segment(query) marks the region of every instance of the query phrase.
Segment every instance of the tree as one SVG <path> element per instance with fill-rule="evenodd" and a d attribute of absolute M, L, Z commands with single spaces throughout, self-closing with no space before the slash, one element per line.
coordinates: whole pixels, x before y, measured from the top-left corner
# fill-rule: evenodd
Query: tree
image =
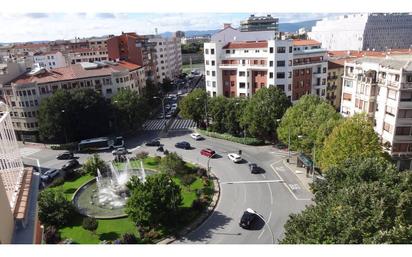
<path fill-rule="evenodd" d="M 83 219 L 82 227 L 87 230 L 92 231 L 94 234 L 98 227 L 98 222 L 95 218 L 89 217 L 87 217 Z"/>
<path fill-rule="evenodd" d="M 39 210 L 38 215 L 41 223 L 47 226 L 54 226 L 58 228 L 63 226 L 67 224 L 72 216 L 74 211 L 74 207 L 71 202 L 67 200 L 62 192 L 55 189 L 49 188 L 44 190 L 39 194 L 38 203 Z"/>
<path fill-rule="evenodd" d="M 145 227 L 156 228 L 161 225 L 166 225 L 176 221 L 177 214 L 182 203 L 181 189 L 172 179 L 168 174 L 160 173 L 148 177 L 145 183 L 138 182 L 133 185 L 127 184 L 131 190 L 131 195 L 126 204 L 126 212 L 136 225 Z"/>
<path fill-rule="evenodd" d="M 57 244 L 61 241 L 61 237 L 59 232 L 57 228 L 53 226 L 49 226 L 45 229 L 44 236 L 44 240 L 46 244 Z"/>
<path fill-rule="evenodd" d="M 202 89 L 195 89 L 180 101 L 179 105 L 180 111 L 180 115 L 184 118 L 188 119 L 192 119 L 194 121 L 198 124 L 205 118 L 205 105 L 208 97 L 206 91 Z"/>
<path fill-rule="evenodd" d="M 167 78 L 164 78 L 161 84 L 161 88 L 164 93 L 167 93 L 173 90 L 174 87 L 171 80 L 170 79 L 166 77 Z"/>
<path fill-rule="evenodd" d="M 176 152 L 172 152 L 167 155 L 161 159 L 159 169 L 163 172 L 171 176 L 173 176 L 177 174 L 183 174 L 186 168 L 183 160 Z"/>
<path fill-rule="evenodd" d="M 357 114 L 352 117 L 345 119 L 342 123 L 335 127 L 330 135 L 326 139 L 322 150 L 318 159 L 321 168 L 325 170 L 334 165 L 338 165 L 347 159 L 353 156 L 367 157 L 374 156 L 378 156 L 383 155 L 377 134 L 375 133 L 371 122 L 367 120 L 367 117 L 362 114 Z"/>
<path fill-rule="evenodd" d="M 146 85 L 143 89 L 143 95 L 148 101 L 149 105 L 154 106 L 158 105 L 158 103 L 154 101 L 151 101 L 152 98 L 156 96 L 159 96 L 159 92 L 160 90 L 158 85 L 154 83 L 153 82 L 152 80 L 148 79 L 146 81 Z"/>
<path fill-rule="evenodd" d="M 138 239 L 137 238 L 134 234 L 130 233 L 125 233 L 124 235 L 123 233 L 122 239 L 123 240 L 121 240 L 123 244 L 136 244 L 138 243 Z"/>
<path fill-rule="evenodd" d="M 311 244 L 315 243 L 328 244 L 357 244 L 410 243 L 412 239 L 412 173 L 399 173 L 392 164 L 379 157 L 366 158 L 349 159 L 340 165 L 331 167 L 325 175 L 326 179 L 314 185 L 316 205 L 310 206 L 301 213 L 291 215 L 285 226 L 285 238 L 280 242 L 288 244 Z"/>
<path fill-rule="evenodd" d="M 325 138 L 331 133 L 333 128 L 340 122 L 341 118 L 339 113 L 337 113 L 333 106 L 317 96 L 310 95 L 302 96 L 297 103 L 288 109 L 283 117 L 277 130 L 278 135 L 280 140 L 286 143 L 289 138 L 289 130 L 290 132 L 290 148 L 293 150 L 298 150 L 308 154 L 312 154 L 313 147 L 316 146 L 317 154 L 323 146 Z M 303 138 L 297 138 L 300 134 Z"/>
<path fill-rule="evenodd" d="M 229 98 L 227 103 L 225 106 L 224 114 L 225 113 L 223 121 L 224 121 L 224 125 L 226 132 L 235 136 L 239 136 L 240 135 L 244 132 L 242 127 L 240 123 L 242 117 L 245 109 L 248 103 L 248 99 L 238 98 Z"/>
<path fill-rule="evenodd" d="M 222 133 L 226 132 L 225 123 L 226 110 L 226 105 L 227 105 L 229 101 L 226 97 L 222 96 L 218 96 L 218 97 L 211 98 L 208 102 L 208 114 L 211 118 L 212 122 L 211 121 L 208 127 L 210 130 L 215 132 Z"/>
<path fill-rule="evenodd" d="M 98 154 L 94 154 L 94 155 L 88 158 L 84 163 L 82 167 L 82 168 L 84 172 L 93 176 L 97 176 L 97 170 L 98 170 L 103 174 L 107 173 L 109 170 L 109 168 L 105 161 L 100 158 Z"/>
<path fill-rule="evenodd" d="M 257 91 L 255 95 L 250 99 L 246 107 L 241 121 L 241 125 L 246 128 L 249 133 L 254 137 L 265 140 L 276 141 L 276 129 L 278 124 L 277 119 L 280 119 L 291 104 L 284 92 L 276 87 L 270 87 L 268 88 L 263 88 Z"/>
<path fill-rule="evenodd" d="M 114 107 L 116 118 L 116 125 L 118 129 L 132 131 L 140 128 L 148 117 L 149 111 L 149 106 L 147 102 L 146 98 L 139 96 L 138 92 L 129 89 L 127 90 L 122 90 L 115 95 L 112 99 L 112 103 Z"/>

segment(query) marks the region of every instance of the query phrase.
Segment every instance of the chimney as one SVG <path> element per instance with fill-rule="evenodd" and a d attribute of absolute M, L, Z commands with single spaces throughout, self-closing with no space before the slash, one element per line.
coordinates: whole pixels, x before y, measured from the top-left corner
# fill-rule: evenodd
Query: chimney
<path fill-rule="evenodd" d="M 224 29 L 225 29 L 231 26 L 231 23 L 224 23 Z"/>

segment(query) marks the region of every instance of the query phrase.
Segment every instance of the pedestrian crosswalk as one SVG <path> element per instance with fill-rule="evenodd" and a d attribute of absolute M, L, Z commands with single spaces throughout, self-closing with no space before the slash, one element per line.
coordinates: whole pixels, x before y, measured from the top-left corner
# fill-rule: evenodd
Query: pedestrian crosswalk
<path fill-rule="evenodd" d="M 169 119 L 164 120 L 162 119 L 156 119 L 152 120 L 149 120 L 145 122 L 143 126 L 143 130 L 160 130 L 164 129 L 165 125 L 166 122 L 166 125 L 169 121 Z"/>
<path fill-rule="evenodd" d="M 20 148 L 20 153 L 22 157 L 25 157 L 31 155 L 40 151 L 42 149 L 37 148 L 23 147 L 24 148 Z"/>
<path fill-rule="evenodd" d="M 196 127 L 196 123 L 192 120 L 184 119 L 175 119 L 172 125 L 171 124 L 170 130 L 188 129 L 194 128 Z"/>

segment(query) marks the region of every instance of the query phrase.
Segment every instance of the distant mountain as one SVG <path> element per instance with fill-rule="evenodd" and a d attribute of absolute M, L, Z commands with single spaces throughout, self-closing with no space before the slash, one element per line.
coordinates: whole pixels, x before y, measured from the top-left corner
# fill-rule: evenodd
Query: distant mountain
<path fill-rule="evenodd" d="M 296 32 L 301 28 L 305 28 L 309 30 L 315 25 L 318 20 L 308 20 L 310 21 L 306 21 L 291 23 L 279 23 L 279 30 L 282 32 Z M 188 37 L 197 36 L 208 35 L 212 35 L 220 30 L 221 29 L 218 29 L 214 30 L 198 30 L 184 31 L 186 36 Z M 160 34 L 161 36 L 166 37 L 172 37 L 173 33 L 174 32 L 165 32 Z"/>

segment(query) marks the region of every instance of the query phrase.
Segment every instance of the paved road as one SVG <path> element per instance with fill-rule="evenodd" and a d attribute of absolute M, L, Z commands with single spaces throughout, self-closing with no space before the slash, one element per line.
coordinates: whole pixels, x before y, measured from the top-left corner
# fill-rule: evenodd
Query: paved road
<path fill-rule="evenodd" d="M 168 151 L 175 151 L 187 161 L 198 163 L 207 167 L 207 158 L 200 155 L 200 149 L 208 147 L 214 149 L 220 156 L 211 160 L 210 164 L 212 172 L 216 174 L 219 180 L 221 191 L 220 199 L 214 213 L 199 227 L 176 243 L 205 243 L 240 244 L 251 243 L 255 244 L 272 243 L 272 236 L 263 222 L 259 222 L 253 230 L 245 230 L 239 227 L 239 220 L 245 208 L 251 208 L 263 215 L 268 222 L 273 231 L 275 242 L 282 238 L 284 231 L 283 227 L 288 218 L 289 214 L 300 212 L 307 205 L 312 203 L 310 200 L 312 196 L 301 184 L 295 175 L 283 165 L 283 161 L 286 157 L 286 153 L 275 149 L 269 146 L 259 147 L 250 147 L 218 139 L 210 138 L 200 141 L 194 141 L 189 135 L 191 130 L 171 130 L 167 138 L 162 138 L 161 142 Z M 45 149 L 38 151 L 32 151 L 25 149 L 25 153 L 31 153 L 25 158 L 26 163 L 31 162 L 35 159 L 39 159 L 43 168 L 59 168 L 66 162 L 54 159 L 60 151 Z M 144 131 L 137 137 L 126 141 L 126 147 L 134 153 L 144 149 L 152 154 L 158 154 L 155 147 L 144 147 L 144 142 L 158 137 L 158 131 Z M 228 152 L 236 152 L 242 149 L 242 156 L 245 160 L 256 163 L 266 171 L 262 174 L 251 174 L 246 163 L 238 164 L 232 163 L 227 157 Z M 174 144 L 182 140 L 188 141 L 194 147 L 190 150 L 175 149 Z M 102 158 L 107 161 L 113 160 L 113 155 L 109 152 L 99 153 Z M 78 154 L 81 163 L 90 155 L 84 154 Z"/>

